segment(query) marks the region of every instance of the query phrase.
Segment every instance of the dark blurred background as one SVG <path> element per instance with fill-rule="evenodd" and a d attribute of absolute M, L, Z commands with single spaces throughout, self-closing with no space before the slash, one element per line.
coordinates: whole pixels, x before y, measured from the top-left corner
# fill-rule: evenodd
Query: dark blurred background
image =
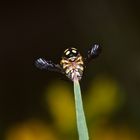
<path fill-rule="evenodd" d="M 92 134 L 91 129 L 95 135 L 94 140 L 122 140 L 135 140 L 139 139 L 140 121 L 140 11 L 140 2 L 132 0 L 128 1 L 117 0 L 111 1 L 112 0 L 69 1 L 62 1 L 34 1 L 30 2 L 20 1 L 1 1 L 0 6 L 0 79 L 0 139 L 13 140 L 28 140 L 22 136 L 25 135 L 31 140 L 38 140 L 76 139 L 77 135 L 75 123 L 73 128 L 66 132 L 61 130 L 61 122 L 59 128 L 55 120 L 55 113 L 51 113 L 57 108 L 51 108 L 54 100 L 63 104 L 63 100 L 56 100 L 58 89 L 59 88 L 61 93 L 70 91 L 70 94 L 73 94 L 72 83 L 60 74 L 38 70 L 34 65 L 34 61 L 39 57 L 44 57 L 59 64 L 63 51 L 68 47 L 74 47 L 78 48 L 83 56 L 86 56 L 88 49 L 92 43 L 98 43 L 104 48 L 99 58 L 92 62 L 88 65 L 81 83 L 81 87 L 83 94 L 84 102 L 86 107 L 86 99 L 90 98 L 90 103 L 87 107 L 87 119 L 90 133 Z M 105 108 L 113 108 L 106 113 L 104 107 L 104 99 L 106 104 L 115 101 L 116 104 L 110 104 Z M 39 135 L 38 138 L 31 136 L 35 131 Z M 53 89 L 54 96 L 50 97 L 49 91 Z M 93 109 L 91 105 L 97 102 L 97 108 Z M 51 131 L 53 137 L 48 137 L 47 132 Z M 99 106 L 101 113 L 97 113 Z M 61 115 L 65 114 L 66 107 Z M 74 97 L 68 93 L 66 98 L 70 96 Z M 99 97 L 99 102 L 95 99 Z M 27 127 L 30 131 L 25 131 Z M 45 135 L 43 139 L 40 135 Z M 67 89 L 63 89 L 65 85 Z M 73 135 L 73 139 L 69 137 Z M 97 128 L 94 127 L 96 123 Z M 104 132 L 103 138 L 101 137 Z M 91 110 L 88 110 L 91 106 Z M 56 138 L 53 138 L 54 134 Z M 99 92 L 99 94 L 94 94 Z"/>

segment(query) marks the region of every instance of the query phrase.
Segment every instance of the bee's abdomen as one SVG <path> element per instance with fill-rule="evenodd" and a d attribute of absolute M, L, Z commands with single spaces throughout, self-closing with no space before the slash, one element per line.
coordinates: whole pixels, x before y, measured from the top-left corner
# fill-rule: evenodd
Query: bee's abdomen
<path fill-rule="evenodd" d="M 82 67 L 84 66 L 77 65 L 74 69 L 73 66 L 69 67 L 68 66 L 65 70 L 66 76 L 72 80 L 73 80 L 75 75 L 76 75 L 79 81 L 82 77 L 84 68 Z"/>

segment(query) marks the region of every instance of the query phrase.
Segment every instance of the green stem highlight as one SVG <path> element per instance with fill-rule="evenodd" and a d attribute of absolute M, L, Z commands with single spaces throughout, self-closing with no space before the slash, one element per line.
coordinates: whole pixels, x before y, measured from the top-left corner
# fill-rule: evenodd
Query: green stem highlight
<path fill-rule="evenodd" d="M 81 93 L 80 85 L 78 80 L 77 78 L 73 81 L 74 83 L 74 93 L 75 99 L 76 113 L 77 125 L 79 137 L 79 140 L 89 140 L 88 131 L 86 123 L 85 115 L 84 112 L 82 100 Z"/>

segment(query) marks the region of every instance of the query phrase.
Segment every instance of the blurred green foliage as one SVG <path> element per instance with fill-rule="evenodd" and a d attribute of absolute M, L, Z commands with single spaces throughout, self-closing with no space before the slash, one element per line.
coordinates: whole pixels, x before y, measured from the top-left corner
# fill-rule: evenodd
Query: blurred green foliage
<path fill-rule="evenodd" d="M 125 95 L 125 91 L 122 90 L 120 85 L 113 78 L 106 76 L 100 75 L 95 78 L 90 84 L 87 88 L 85 95 L 83 97 L 83 101 L 86 113 L 86 118 L 87 118 L 90 135 L 90 140 L 137 140 L 140 138 L 138 133 L 133 129 L 125 123 L 119 124 L 114 124 L 111 119 L 122 107 L 125 101 L 124 99 Z M 50 112 L 53 119 L 53 125 L 50 126 L 48 121 L 48 125 L 43 123 L 42 121 L 32 120 L 19 124 L 10 129 L 7 133 L 7 140 L 19 140 L 17 139 L 24 140 L 63 140 L 78 139 L 76 132 L 76 127 L 75 112 L 73 92 L 68 82 L 60 81 L 51 82 L 45 93 L 41 103 L 47 103 L 49 106 Z M 45 106 L 47 104 L 42 104 Z"/>

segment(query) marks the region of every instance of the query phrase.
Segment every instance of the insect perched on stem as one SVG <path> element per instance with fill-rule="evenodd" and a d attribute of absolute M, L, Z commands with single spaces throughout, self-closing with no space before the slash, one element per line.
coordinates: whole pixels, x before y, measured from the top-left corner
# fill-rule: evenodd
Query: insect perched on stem
<path fill-rule="evenodd" d="M 87 57 L 83 58 L 83 57 L 80 53 L 76 48 L 69 48 L 64 51 L 62 58 L 60 62 L 60 64 L 55 64 L 51 61 L 45 60 L 44 58 L 40 58 L 35 61 L 35 65 L 40 69 L 45 69 L 51 71 L 55 71 L 66 75 L 69 79 L 73 81 L 75 77 L 77 77 L 79 81 L 82 78 L 85 67 L 86 64 L 91 60 L 95 58 L 100 54 L 101 50 L 101 46 L 97 45 L 99 44 L 95 44 L 93 45 L 92 45 L 87 54 Z"/>
<path fill-rule="evenodd" d="M 82 78 L 85 67 L 86 64 L 91 60 L 95 58 L 99 55 L 101 51 L 101 47 L 99 45 L 95 44 L 90 48 L 90 49 L 87 54 L 87 56 L 85 59 L 76 48 L 69 48 L 65 50 L 61 59 L 60 64 L 55 64 L 51 61 L 48 61 L 43 58 L 40 58 L 36 60 L 35 64 L 38 68 L 43 69 L 49 70 L 51 71 L 55 71 L 66 75 L 69 79 L 73 81 L 74 87 L 74 95 L 75 99 L 76 115 L 77 125 L 79 137 L 79 140 L 89 140 L 88 130 L 87 128 L 85 116 L 83 106 L 80 87 L 79 81 Z"/>

